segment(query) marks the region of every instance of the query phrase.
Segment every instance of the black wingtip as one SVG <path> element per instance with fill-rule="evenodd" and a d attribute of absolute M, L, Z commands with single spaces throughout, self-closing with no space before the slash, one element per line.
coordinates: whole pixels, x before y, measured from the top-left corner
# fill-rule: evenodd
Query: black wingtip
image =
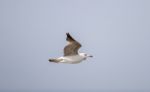
<path fill-rule="evenodd" d="M 75 41 L 73 37 L 69 34 L 69 32 L 66 33 L 67 37 L 66 40 L 68 41 L 72 41 L 70 40 Z"/>
<path fill-rule="evenodd" d="M 66 34 L 68 37 L 70 35 L 68 31 Z"/>

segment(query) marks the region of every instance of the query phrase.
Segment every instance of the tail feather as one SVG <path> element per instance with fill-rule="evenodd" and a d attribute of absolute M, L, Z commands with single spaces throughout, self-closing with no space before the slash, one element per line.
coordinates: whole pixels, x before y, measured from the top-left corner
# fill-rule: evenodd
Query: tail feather
<path fill-rule="evenodd" d="M 59 63 L 61 60 L 59 59 L 51 58 L 50 57 L 49 62 Z"/>

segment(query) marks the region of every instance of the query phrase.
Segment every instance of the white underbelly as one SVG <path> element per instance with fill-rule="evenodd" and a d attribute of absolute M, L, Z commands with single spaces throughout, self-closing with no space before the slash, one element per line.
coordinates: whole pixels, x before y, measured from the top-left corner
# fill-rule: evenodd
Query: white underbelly
<path fill-rule="evenodd" d="M 65 59 L 61 61 L 61 63 L 65 63 L 76 64 L 81 62 L 84 58 L 80 56 L 76 55 L 78 56 L 72 56 L 62 57 Z"/>

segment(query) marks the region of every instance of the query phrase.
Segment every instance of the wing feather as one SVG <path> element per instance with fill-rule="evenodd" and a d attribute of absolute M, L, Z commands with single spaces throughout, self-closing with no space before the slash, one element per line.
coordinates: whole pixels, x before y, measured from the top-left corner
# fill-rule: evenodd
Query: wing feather
<path fill-rule="evenodd" d="M 64 56 L 66 56 L 77 55 L 78 53 L 78 51 L 81 46 L 81 44 L 74 39 L 69 33 L 66 33 L 67 37 L 66 40 L 68 41 L 68 45 L 66 47 L 65 45 L 64 52 Z"/>

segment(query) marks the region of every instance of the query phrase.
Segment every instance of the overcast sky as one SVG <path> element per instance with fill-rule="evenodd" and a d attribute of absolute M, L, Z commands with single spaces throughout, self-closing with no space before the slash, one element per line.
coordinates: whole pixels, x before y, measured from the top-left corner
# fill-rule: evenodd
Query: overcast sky
<path fill-rule="evenodd" d="M 142 92 L 145 90 L 150 90 L 150 0 L 0 0 L 0 90 L 142 90 Z M 57 64 L 48 62 L 48 59 L 52 57 L 58 57 L 63 55 L 63 48 L 66 44 L 66 35 L 64 34 L 68 32 L 82 44 L 82 49 L 81 47 L 80 52 L 85 52 L 93 55 L 94 57 L 87 60 L 79 64 Z"/>

